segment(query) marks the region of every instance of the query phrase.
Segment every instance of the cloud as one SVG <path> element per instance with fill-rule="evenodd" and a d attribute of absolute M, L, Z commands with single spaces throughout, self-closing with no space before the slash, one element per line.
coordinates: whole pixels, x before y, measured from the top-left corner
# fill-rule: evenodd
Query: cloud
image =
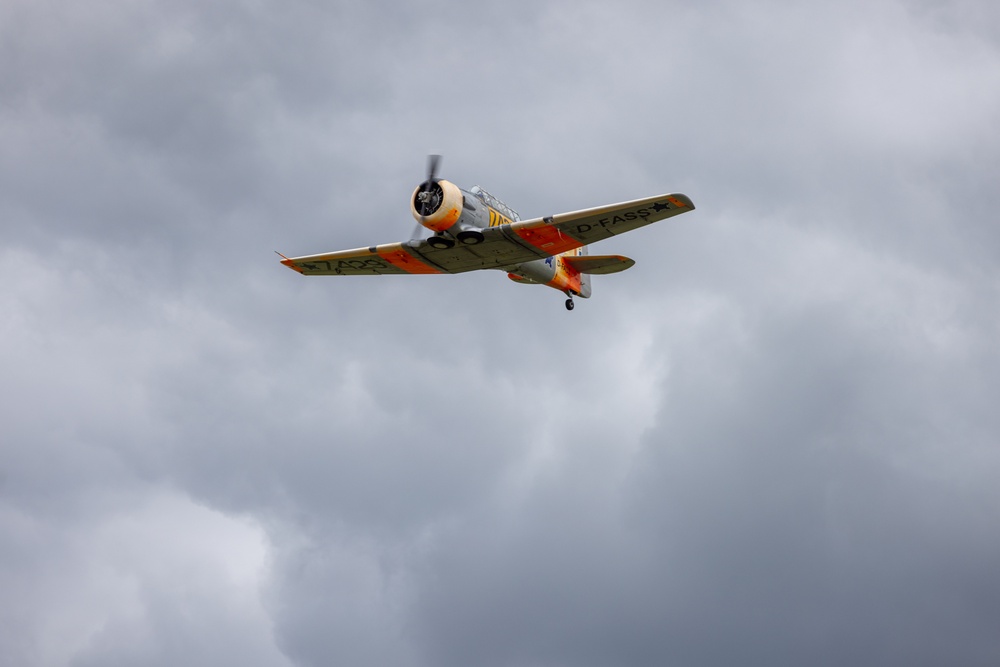
<path fill-rule="evenodd" d="M 0 551 L 0 662 L 27 664 L 657 664 L 849 662 L 995 664 L 997 656 L 996 517 L 997 237 L 990 204 L 998 157 L 997 41 L 988 3 L 896 3 L 825 8 L 711 3 L 696 7 L 630 2 L 489 7 L 235 3 L 96 3 L 85 11 L 63 3 L 9 3 L 1 10 L 0 241 L 0 529 L 11 538 Z M 279 266 L 271 250 L 302 254 L 399 240 L 412 232 L 406 201 L 431 150 L 444 153 L 442 175 L 467 187 L 479 182 L 528 217 L 670 191 L 689 193 L 698 210 L 601 245 L 638 261 L 628 272 L 595 280 L 594 298 L 565 313 L 558 292 L 514 285 L 499 273 L 376 279 L 305 279 Z"/>

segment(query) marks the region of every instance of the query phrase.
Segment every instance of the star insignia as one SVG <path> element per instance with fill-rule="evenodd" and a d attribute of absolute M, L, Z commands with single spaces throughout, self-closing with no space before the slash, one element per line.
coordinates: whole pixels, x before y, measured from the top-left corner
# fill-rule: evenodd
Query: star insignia
<path fill-rule="evenodd" d="M 670 208 L 668 205 L 661 202 L 657 202 L 652 205 L 652 209 L 657 212 L 661 212 Z"/>

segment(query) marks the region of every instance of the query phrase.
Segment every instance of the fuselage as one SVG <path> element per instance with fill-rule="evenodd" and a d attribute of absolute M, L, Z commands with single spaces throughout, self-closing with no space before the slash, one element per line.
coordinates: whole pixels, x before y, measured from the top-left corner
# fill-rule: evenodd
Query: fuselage
<path fill-rule="evenodd" d="M 512 224 L 521 220 L 518 213 L 502 201 L 479 186 L 464 190 L 445 180 L 422 183 L 413 193 L 412 212 L 417 221 L 435 233 L 427 242 L 435 247 L 446 248 L 459 243 L 470 245 L 482 242 L 484 229 Z M 564 257 L 573 257 L 587 254 L 586 247 L 575 247 L 558 254 L 504 268 L 512 280 L 524 284 L 543 284 L 570 295 L 590 298 L 591 290 L 589 276 L 582 274 L 564 261 Z"/>

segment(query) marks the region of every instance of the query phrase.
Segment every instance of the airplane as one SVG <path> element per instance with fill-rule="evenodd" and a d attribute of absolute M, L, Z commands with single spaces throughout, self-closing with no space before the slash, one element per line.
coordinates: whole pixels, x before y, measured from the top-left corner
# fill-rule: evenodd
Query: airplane
<path fill-rule="evenodd" d="M 565 293 L 565 309 L 574 310 L 573 297 L 590 298 L 592 291 L 589 276 L 616 273 L 634 266 L 634 260 L 620 255 L 588 255 L 588 245 L 694 209 L 692 201 L 684 194 L 666 194 L 522 221 L 514 210 L 478 186 L 465 190 L 446 180 L 437 178 L 440 155 L 430 155 L 428 161 L 428 177 L 414 189 L 410 202 L 411 213 L 419 225 L 410 241 L 290 258 L 280 254 L 284 265 L 304 275 L 452 274 L 484 269 L 505 270 L 510 279 L 520 284 L 545 285 Z M 423 226 L 434 234 L 426 239 L 417 238 Z"/>

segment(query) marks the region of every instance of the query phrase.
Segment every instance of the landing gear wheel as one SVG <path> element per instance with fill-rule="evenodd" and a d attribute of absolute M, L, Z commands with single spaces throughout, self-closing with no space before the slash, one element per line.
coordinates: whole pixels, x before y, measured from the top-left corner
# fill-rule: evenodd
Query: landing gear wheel
<path fill-rule="evenodd" d="M 455 242 L 452 240 L 439 235 L 430 237 L 426 242 L 433 247 L 439 249 L 447 249 L 454 246 Z"/>
<path fill-rule="evenodd" d="M 566 309 L 570 311 L 574 309 L 575 305 L 573 300 L 571 299 L 573 298 L 568 298 L 565 303 L 565 305 Z"/>
<path fill-rule="evenodd" d="M 484 235 L 480 232 L 476 231 L 462 231 L 457 234 L 457 238 L 462 244 L 471 245 L 482 243 L 485 239 Z"/>

